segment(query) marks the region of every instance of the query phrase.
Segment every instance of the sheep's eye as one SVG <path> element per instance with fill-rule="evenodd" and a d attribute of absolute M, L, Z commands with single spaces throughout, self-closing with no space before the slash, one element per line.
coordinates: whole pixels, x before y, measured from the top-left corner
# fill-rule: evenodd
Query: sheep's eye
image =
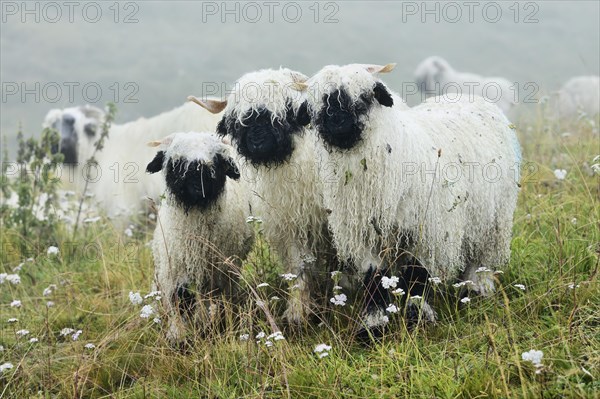
<path fill-rule="evenodd" d="M 88 137 L 92 137 L 96 135 L 97 128 L 95 124 L 89 123 L 90 124 L 86 124 L 84 128 L 84 131 Z"/>

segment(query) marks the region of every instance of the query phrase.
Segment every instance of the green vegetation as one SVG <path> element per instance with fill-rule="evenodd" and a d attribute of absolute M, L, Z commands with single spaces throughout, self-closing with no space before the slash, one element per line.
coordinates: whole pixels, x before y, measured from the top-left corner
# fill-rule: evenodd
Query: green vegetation
<path fill-rule="evenodd" d="M 48 214 L 43 224 L 23 207 L 14 210 L 3 208 L 0 240 L 2 245 L 0 308 L 0 398 L 290 398 L 592 398 L 600 396 L 600 299 L 598 281 L 600 250 L 599 170 L 592 165 L 599 162 L 597 122 L 582 120 L 565 131 L 542 121 L 520 132 L 526 164 L 515 222 L 511 261 L 498 280 L 498 292 L 490 299 L 471 298 L 470 303 L 460 303 L 454 287 L 437 288 L 435 303 L 441 321 L 407 330 L 401 318 L 391 314 L 390 330 L 380 341 L 365 345 L 352 339 L 359 305 L 335 306 L 328 302 L 323 322 L 309 323 L 299 331 L 280 322 L 281 303 L 289 294 L 288 285 L 264 242 L 260 239 L 242 274 L 248 301 L 235 311 L 227 306 L 221 308 L 227 320 L 223 329 L 209 331 L 208 338 L 191 332 L 189 345 L 175 348 L 165 339 L 164 317 L 154 296 L 134 306 L 129 298 L 130 291 L 149 294 L 153 275 L 152 255 L 147 245 L 153 232 L 152 219 L 137 219 L 130 235 L 106 219 L 80 225 L 74 237 L 72 228 Z M 31 207 L 44 190 L 55 193 L 55 185 L 35 179 L 13 183 L 2 180 L 4 196 L 19 186 L 18 194 Z M 256 304 L 259 297 L 281 325 L 285 338 L 265 346 L 266 338 L 254 339 L 261 330 L 268 336 L 273 330 L 265 311 Z M 29 165 L 47 157 L 52 134 L 45 130 L 40 145 L 31 140 L 31 156 L 20 159 Z M 522 353 L 534 349 L 544 351 L 540 367 L 522 359 Z M 314 348 L 323 343 L 332 346 L 328 356 L 320 358 Z M 143 305 L 152 305 L 154 312 L 147 318 L 140 317 Z M 555 169 L 567 170 L 565 179 L 555 177 Z M 241 334 L 249 334 L 249 340 L 240 340 Z M 58 254 L 52 254 L 51 246 L 58 247 Z M 270 286 L 256 288 L 265 281 Z"/>

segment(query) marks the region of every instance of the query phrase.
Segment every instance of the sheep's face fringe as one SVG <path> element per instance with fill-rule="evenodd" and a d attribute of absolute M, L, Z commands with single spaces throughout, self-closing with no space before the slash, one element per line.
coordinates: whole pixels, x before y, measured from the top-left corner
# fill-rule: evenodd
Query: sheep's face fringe
<path fill-rule="evenodd" d="M 286 111 L 283 117 L 279 117 L 273 114 L 268 108 L 264 107 L 249 110 L 241 117 L 233 112 L 225 115 L 217 127 L 217 132 L 221 135 L 229 135 L 238 152 L 256 166 L 261 166 L 275 167 L 288 161 L 294 150 L 294 136 L 303 133 L 303 126 L 308 123 L 308 115 L 305 107 L 301 106 L 296 113 L 289 100 L 286 105 Z"/>
<path fill-rule="evenodd" d="M 187 212 L 191 209 L 206 209 L 215 203 L 224 191 L 227 177 L 239 178 L 239 172 L 232 160 L 227 160 L 220 154 L 216 154 L 210 164 L 205 163 L 195 160 L 190 162 L 182 159 L 175 160 L 171 159 L 168 160 L 165 168 L 165 177 L 167 188 L 173 200 Z"/>
<path fill-rule="evenodd" d="M 62 153 L 64 157 L 64 164 L 76 164 L 79 160 L 80 146 L 92 147 L 97 137 L 97 133 L 100 129 L 100 125 L 104 122 L 105 113 L 98 108 L 87 105 L 60 110 L 53 110 L 48 113 L 45 119 L 43 126 L 57 130 L 60 134 L 60 140 L 59 144 L 51 149 L 52 153 Z"/>
<path fill-rule="evenodd" d="M 231 148 L 222 143 L 214 134 L 189 132 L 191 133 L 176 133 L 166 138 L 156 156 L 147 166 L 146 171 L 153 174 L 163 170 L 169 198 L 187 212 L 191 209 L 199 209 L 203 210 L 215 204 L 225 190 L 226 178 L 239 179 L 240 173 L 230 154 Z"/>
<path fill-rule="evenodd" d="M 375 99 L 380 105 L 389 106 L 393 106 L 393 100 L 385 87 L 381 82 L 376 82 L 372 90 L 362 92 L 358 97 L 353 99 L 347 91 L 343 88 L 334 91 L 323 95 L 321 106 L 316 113 L 314 124 L 321 137 L 328 145 L 342 149 L 349 149 L 354 147 L 362 138 L 371 108 L 374 104 Z"/>

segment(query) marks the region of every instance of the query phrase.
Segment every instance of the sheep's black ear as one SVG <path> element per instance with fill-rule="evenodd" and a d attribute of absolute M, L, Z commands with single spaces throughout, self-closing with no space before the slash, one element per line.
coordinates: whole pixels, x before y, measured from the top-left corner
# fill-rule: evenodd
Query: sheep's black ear
<path fill-rule="evenodd" d="M 232 158 L 227 157 L 224 160 L 225 170 L 225 174 L 229 177 L 234 180 L 238 180 L 240 177 L 240 173 L 238 168 L 235 162 Z"/>
<path fill-rule="evenodd" d="M 300 126 L 305 126 L 309 124 L 310 122 L 310 116 L 308 112 L 308 106 L 307 101 L 304 101 L 299 107 L 296 115 L 296 119 Z"/>
<path fill-rule="evenodd" d="M 154 173 L 159 172 L 162 168 L 165 155 L 164 151 L 159 151 L 156 155 L 154 159 L 147 165 L 146 172 L 149 173 Z"/>
<path fill-rule="evenodd" d="M 227 135 L 227 129 L 225 120 L 225 116 L 223 116 L 219 122 L 217 126 L 216 131 L 218 135 L 223 136 Z"/>
<path fill-rule="evenodd" d="M 393 99 L 391 95 L 388 91 L 386 87 L 381 82 L 377 82 L 373 90 L 374 90 L 374 96 L 377 101 L 382 105 L 388 107 L 392 107 L 393 105 Z"/>

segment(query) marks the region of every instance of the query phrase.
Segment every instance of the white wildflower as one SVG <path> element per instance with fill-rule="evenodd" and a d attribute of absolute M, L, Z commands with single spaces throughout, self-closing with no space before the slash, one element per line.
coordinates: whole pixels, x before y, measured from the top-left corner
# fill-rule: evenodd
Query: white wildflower
<path fill-rule="evenodd" d="M 159 317 L 155 317 L 154 319 L 153 317 L 153 322 L 156 324 L 160 324 L 162 322 L 160 318 Z"/>
<path fill-rule="evenodd" d="M 124 230 L 124 234 L 128 237 L 132 237 L 133 236 L 133 232 L 131 228 L 127 228 Z"/>
<path fill-rule="evenodd" d="M 397 276 L 393 276 L 389 277 L 383 276 L 381 280 L 381 282 L 382 286 L 386 289 L 392 288 L 396 288 L 398 281 L 399 283 L 399 279 Z"/>
<path fill-rule="evenodd" d="M 332 348 L 331 346 L 323 343 L 322 344 L 318 344 L 314 349 L 314 353 L 318 353 L 329 352 Z"/>
<path fill-rule="evenodd" d="M 48 296 L 52 294 L 53 292 L 57 287 L 55 284 L 52 284 L 43 290 L 43 296 Z"/>
<path fill-rule="evenodd" d="M 392 294 L 397 296 L 401 296 L 405 295 L 405 292 L 402 288 L 398 288 L 394 290 L 393 289 Z"/>
<path fill-rule="evenodd" d="M 16 285 L 21 283 L 21 279 L 19 275 L 17 274 L 10 274 L 6 275 L 6 281 L 10 282 L 11 284 Z"/>
<path fill-rule="evenodd" d="M 7 277 L 7 273 L 0 273 L 0 284 L 3 284 Z"/>
<path fill-rule="evenodd" d="M 542 360 L 544 355 L 542 351 L 533 349 L 525 353 L 524 351 L 522 354 L 522 360 L 531 362 L 534 366 L 539 367 L 543 366 L 542 365 Z"/>
<path fill-rule="evenodd" d="M 270 301 L 274 302 L 280 300 L 281 298 L 277 296 L 272 296 L 270 299 Z"/>
<path fill-rule="evenodd" d="M 252 216 L 248 216 L 246 220 L 246 223 L 256 223 L 258 224 L 263 223 L 262 219 L 260 217 Z"/>
<path fill-rule="evenodd" d="M 74 334 L 73 332 L 72 339 L 73 341 L 77 341 L 82 332 L 82 330 L 77 330 Z"/>
<path fill-rule="evenodd" d="M 21 337 L 25 336 L 29 334 L 29 330 L 23 329 L 16 331 L 16 335 Z"/>
<path fill-rule="evenodd" d="M 18 319 L 16 318 L 10 318 L 6 321 L 10 324 L 18 322 Z"/>
<path fill-rule="evenodd" d="M 437 285 L 441 284 L 442 281 L 441 278 L 437 277 L 432 277 L 428 278 L 428 280 L 429 282 L 435 285 Z"/>
<path fill-rule="evenodd" d="M 415 296 L 410 296 L 410 300 L 412 300 L 419 301 L 423 299 L 423 297 L 419 295 L 413 295 Z"/>
<path fill-rule="evenodd" d="M 282 333 L 281 331 L 277 331 L 267 337 L 268 340 L 272 340 L 271 339 L 274 341 L 284 340 L 285 338 Z"/>
<path fill-rule="evenodd" d="M 526 214 L 525 218 L 527 219 L 525 220 L 529 220 L 533 217 L 532 216 L 529 212 L 528 214 Z"/>
<path fill-rule="evenodd" d="M 399 310 L 397 306 L 393 304 L 390 304 L 386 309 L 387 312 L 392 313 L 397 313 Z"/>
<path fill-rule="evenodd" d="M 572 218 L 571 220 L 571 224 L 576 225 L 577 225 L 577 218 Z"/>
<path fill-rule="evenodd" d="M 39 341 L 39 339 L 37 338 L 32 338 L 28 341 L 31 343 L 38 343 Z"/>
<path fill-rule="evenodd" d="M 498 271 L 494 271 L 494 275 L 499 275 L 504 274 L 504 272 L 500 270 L 496 270 Z"/>
<path fill-rule="evenodd" d="M 578 284 L 570 283 L 568 286 L 568 288 L 572 290 L 576 288 L 579 288 L 580 286 L 580 284 Z"/>
<path fill-rule="evenodd" d="M 101 218 L 100 216 L 96 216 L 98 217 L 93 217 L 84 219 L 83 222 L 84 223 L 89 224 L 98 222 Z"/>
<path fill-rule="evenodd" d="M 288 281 L 291 281 L 297 278 L 297 276 L 296 274 L 288 273 L 284 273 L 286 274 L 282 274 L 281 277 Z"/>
<path fill-rule="evenodd" d="M 12 269 L 13 272 L 17 272 L 21 271 L 24 265 L 24 263 L 20 263 L 20 264 Z"/>
<path fill-rule="evenodd" d="M 336 285 L 333 287 L 333 291 L 339 291 L 343 289 L 344 288 L 338 285 Z"/>
<path fill-rule="evenodd" d="M 471 285 L 473 284 L 473 281 L 469 280 L 466 280 L 461 282 L 453 284 L 453 287 L 458 288 L 460 288 L 464 286 Z"/>
<path fill-rule="evenodd" d="M 471 302 L 471 299 L 469 297 L 465 297 L 461 299 L 460 302 L 464 304 L 467 304 Z"/>
<path fill-rule="evenodd" d="M 56 304 L 52 301 L 47 301 L 46 303 L 46 307 L 48 308 L 56 306 L 54 305 Z"/>
<path fill-rule="evenodd" d="M 334 271 L 332 272 L 331 273 L 331 277 L 334 281 L 335 280 L 343 273 L 340 271 Z"/>
<path fill-rule="evenodd" d="M 345 294 L 341 293 L 342 294 L 337 294 L 332 298 L 330 298 L 330 302 L 337 306 L 343 306 L 345 305 L 347 300 L 347 296 Z"/>
<path fill-rule="evenodd" d="M 488 273 L 492 272 L 492 270 L 488 268 L 484 267 L 478 267 L 480 268 L 476 269 L 475 273 Z"/>
<path fill-rule="evenodd" d="M 239 336 L 239 340 L 242 341 L 248 341 L 249 337 L 250 337 L 249 334 L 242 334 Z"/>
<path fill-rule="evenodd" d="M 154 220 L 156 219 L 156 215 L 154 213 L 150 213 L 149 215 L 148 213 L 148 217 L 150 220 Z"/>
<path fill-rule="evenodd" d="M 55 246 L 50 246 L 47 250 L 47 255 L 50 256 L 55 256 L 59 254 L 59 248 Z"/>
<path fill-rule="evenodd" d="M 554 170 L 554 175 L 557 180 L 563 180 L 566 178 L 567 172 L 565 169 L 558 169 Z"/>
<path fill-rule="evenodd" d="M 22 302 L 19 300 L 13 300 L 10 304 L 11 307 L 20 308 L 22 306 Z"/>
<path fill-rule="evenodd" d="M 259 340 L 264 338 L 267 335 L 262 331 L 258 333 L 255 337 L 255 339 Z"/>
<path fill-rule="evenodd" d="M 514 284 L 514 287 L 519 289 L 523 291 L 527 290 L 526 289 L 525 285 L 521 284 Z"/>
<path fill-rule="evenodd" d="M 139 292 L 135 292 L 130 291 L 129 294 L 129 298 L 130 302 L 134 305 L 138 305 L 142 303 L 143 301 L 143 300 Z"/>
<path fill-rule="evenodd" d="M 95 349 L 96 346 L 92 343 L 88 343 L 86 344 L 85 344 L 84 348 L 90 350 Z"/>
<path fill-rule="evenodd" d="M 8 370 L 13 368 L 14 367 L 12 363 L 8 362 L 6 362 L 0 365 L 0 373 L 4 373 L 5 370 Z"/>
<path fill-rule="evenodd" d="M 65 336 L 73 334 L 76 331 L 72 328 L 63 328 L 60 332 L 60 336 Z"/>
<path fill-rule="evenodd" d="M 146 305 L 144 306 L 143 306 L 140 313 L 140 317 L 143 318 L 147 319 L 148 318 L 154 313 L 154 310 L 152 306 L 150 305 Z"/>
<path fill-rule="evenodd" d="M 265 283 L 261 283 L 257 285 L 257 289 L 258 288 L 268 287 L 269 285 L 270 284 L 263 282 Z"/>

